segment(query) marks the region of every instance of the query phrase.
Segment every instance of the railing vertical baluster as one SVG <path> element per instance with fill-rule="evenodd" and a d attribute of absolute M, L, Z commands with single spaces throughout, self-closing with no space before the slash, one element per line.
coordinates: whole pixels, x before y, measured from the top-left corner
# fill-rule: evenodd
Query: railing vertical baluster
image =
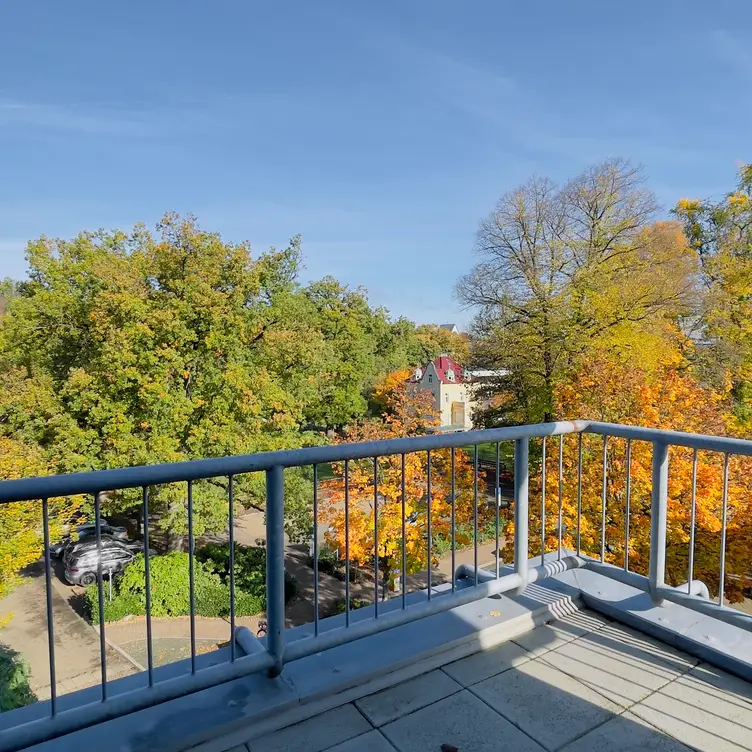
<path fill-rule="evenodd" d="M 501 499 L 500 476 L 500 443 L 496 442 L 496 471 L 495 504 L 495 571 L 497 580 L 500 576 L 500 507 Z"/>
<path fill-rule="evenodd" d="M 142 490 L 143 545 L 144 557 L 145 599 L 146 621 L 147 649 L 147 661 L 148 679 L 149 687 L 153 687 L 153 657 L 152 634 L 151 601 L 150 560 L 149 525 L 149 497 L 148 486 L 144 486 Z"/>
<path fill-rule="evenodd" d="M 542 438 L 542 482 L 541 505 L 541 566 L 545 560 L 546 538 L 546 472 L 547 450 L 547 442 L 546 437 Z"/>
<path fill-rule="evenodd" d="M 456 487 L 455 464 L 456 460 L 455 449 L 453 446 L 450 451 L 451 463 L 451 574 L 451 583 L 452 593 L 454 593 L 456 588 L 456 581 L 455 577 L 456 567 L 456 549 L 455 545 L 456 527 Z"/>
<path fill-rule="evenodd" d="M 402 608 L 406 608 L 406 515 L 406 499 L 405 476 L 405 454 L 401 454 L 401 506 L 402 528 L 402 548 L 401 552 L 402 558 L 401 563 L 402 597 Z"/>
<path fill-rule="evenodd" d="M 314 572 L 314 635 L 318 637 L 319 631 L 319 559 L 318 526 L 318 465 L 314 464 L 313 467 L 313 558 L 314 562 L 313 566 Z"/>
<path fill-rule="evenodd" d="M 100 645 L 101 679 L 101 686 L 102 702 L 106 701 L 107 697 L 107 663 L 105 633 L 105 616 L 104 612 L 105 608 L 103 586 L 102 550 L 101 545 L 101 492 L 95 493 L 95 527 L 97 558 L 97 573 L 98 593 Z"/>
<path fill-rule="evenodd" d="M 345 624 L 347 628 L 350 624 L 350 568 L 349 513 L 349 460 L 345 460 L 344 467 L 345 501 Z"/>
<path fill-rule="evenodd" d="M 722 521 L 721 540 L 720 561 L 719 584 L 719 597 L 718 602 L 720 606 L 724 606 L 725 578 L 725 561 L 726 555 L 727 521 L 728 495 L 729 471 L 729 454 L 725 452 L 724 457 L 723 484 L 722 511 Z"/>
<path fill-rule="evenodd" d="M 284 663 L 285 598 L 284 587 L 284 468 L 277 465 L 266 471 L 267 494 L 266 507 L 266 527 L 267 549 L 266 569 L 267 581 L 267 630 L 266 645 L 267 651 L 276 662 L 269 672 L 269 676 L 276 676 L 281 673 Z"/>
<path fill-rule="evenodd" d="M 558 549 L 557 558 L 561 561 L 562 555 L 563 521 L 563 461 L 564 435 L 562 434 L 559 438 L 558 478 Z"/>
<path fill-rule="evenodd" d="M 694 578 L 694 559 L 695 537 L 696 515 L 696 492 L 697 474 L 698 452 L 695 448 L 693 454 L 692 481 L 690 523 L 690 534 L 688 564 L 688 569 L 687 592 L 691 595 L 691 584 Z"/>
<path fill-rule="evenodd" d="M 663 441 L 653 441 L 651 509 L 651 531 L 649 573 L 650 590 L 654 600 L 659 604 L 663 600 L 657 595 L 657 590 L 665 585 L 665 564 L 666 542 L 668 474 L 668 445 Z"/>
<path fill-rule="evenodd" d="M 378 520 L 378 458 L 374 456 L 374 551 L 374 618 L 378 618 L 379 614 L 379 608 L 378 606 L 380 597 L 379 586 L 379 543 Z"/>
<path fill-rule="evenodd" d="M 578 433 L 578 472 L 577 495 L 577 529 L 576 552 L 578 556 L 581 554 L 581 526 L 582 504 L 582 486 L 583 458 L 583 440 L 582 433 Z"/>
<path fill-rule="evenodd" d="M 230 475 L 228 478 L 228 495 L 229 513 L 228 517 L 229 537 L 229 570 L 230 592 L 230 611 L 231 633 L 230 645 L 231 653 L 231 661 L 235 661 L 235 641 L 236 617 L 235 610 L 236 606 L 235 601 L 235 550 L 234 527 L 234 476 Z"/>
<path fill-rule="evenodd" d="M 607 507 L 607 486 L 608 448 L 608 436 L 603 436 L 602 463 L 602 488 L 601 521 L 601 543 L 600 558 L 602 563 L 605 562 L 606 544 L 606 529 Z"/>
<path fill-rule="evenodd" d="M 432 488 L 431 485 L 432 481 L 431 474 L 432 467 L 431 456 L 431 452 L 429 449 L 427 452 L 427 566 L 427 596 L 429 601 L 431 600 L 432 576 L 432 538 L 431 515 Z"/>
<path fill-rule="evenodd" d="M 632 448 L 631 444 L 632 440 L 627 438 L 626 453 L 626 477 L 625 500 L 625 536 L 624 559 L 624 570 L 629 571 L 629 555 L 630 533 L 631 501 L 631 452 Z"/>
<path fill-rule="evenodd" d="M 196 669 L 196 648 L 195 625 L 195 574 L 194 567 L 195 545 L 193 530 L 193 496 L 192 481 L 189 480 L 187 486 L 188 531 L 189 567 L 189 598 L 190 638 L 191 660 L 191 673 L 195 675 Z"/>
<path fill-rule="evenodd" d="M 525 587 L 528 581 L 528 525 L 529 511 L 528 507 L 529 467 L 529 442 L 527 438 L 515 439 L 514 462 L 514 521 L 515 527 L 514 554 L 514 562 L 515 572 L 522 578 L 522 585 L 516 592 L 521 592 Z"/>
<path fill-rule="evenodd" d="M 42 498 L 44 548 L 46 611 L 48 642 L 50 685 L 50 697 L 51 717 L 55 717 L 57 710 L 56 675 L 55 659 L 54 626 L 51 587 L 51 569 L 49 531 L 49 521 L 48 498 Z"/>
<path fill-rule="evenodd" d="M 477 586 L 479 581 L 478 574 L 478 444 L 474 445 L 474 470 L 473 474 L 474 480 L 473 486 L 474 502 L 474 554 L 475 586 Z"/>

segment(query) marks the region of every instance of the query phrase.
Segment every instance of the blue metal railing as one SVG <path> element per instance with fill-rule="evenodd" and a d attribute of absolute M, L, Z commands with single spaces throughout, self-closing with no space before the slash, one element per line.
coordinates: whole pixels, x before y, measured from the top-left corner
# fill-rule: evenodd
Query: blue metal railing
<path fill-rule="evenodd" d="M 522 591 L 528 584 L 575 567 L 586 567 L 648 592 L 658 602 L 666 599 L 748 630 L 752 629 L 752 617 L 722 606 L 729 455 L 752 456 L 752 442 L 645 428 L 584 421 L 573 421 L 321 447 L 0 482 L 0 503 L 43 500 L 44 556 L 51 690 L 48 716 L 5 729 L 0 736 L 1 750 L 15 750 L 253 673 L 265 671 L 274 676 L 283 671 L 285 663 L 494 594 Z M 141 487 L 144 525 L 148 685 L 132 691 L 108 695 L 107 664 L 101 562 L 98 583 L 101 648 L 101 701 L 59 711 L 55 687 L 55 653 L 47 499 L 84 494 L 94 495 L 97 547 L 101 552 L 100 501 L 104 492 Z M 351 621 L 349 555 L 345 555 L 345 628 L 319 630 L 318 556 L 318 465 L 367 459 L 374 460 L 374 522 L 375 548 L 378 552 L 378 459 L 397 455 L 402 459 L 402 608 L 379 613 L 378 554 L 374 555 L 376 571 L 373 618 Z M 475 446 L 473 469 L 474 525 L 474 568 L 460 567 L 456 574 L 471 579 L 473 587 L 456 587 L 438 593 L 429 586 L 427 600 L 407 606 L 404 495 L 405 454 L 428 452 L 427 525 L 431 530 L 431 451 L 451 448 L 451 500 L 455 499 L 455 449 Z M 149 571 L 149 487 L 178 482 L 187 483 L 190 576 L 191 674 L 155 682 L 153 665 Z M 230 617 L 232 636 L 229 661 L 199 669 L 196 664 L 193 511 L 192 483 L 199 480 L 227 476 L 230 531 Z M 606 440 L 610 437 L 626 438 L 628 457 L 634 440 L 653 444 L 650 563 L 647 578 L 628 569 L 630 463 L 627 472 L 625 567 L 621 568 L 605 563 Z M 263 650 L 239 656 L 235 642 L 247 644 L 248 635 L 235 628 L 235 600 L 233 514 L 233 480 L 236 475 L 261 471 L 266 473 L 266 561 L 267 631 Z M 284 517 L 284 468 L 314 466 L 314 634 L 285 644 Z M 725 457 L 719 603 L 710 603 L 705 585 L 693 580 L 696 450 L 719 452 Z M 687 584 L 677 589 L 665 584 L 668 446 L 688 447 L 695 450 L 692 495 L 692 535 Z M 543 464 L 540 566 L 529 563 L 529 440 L 541 438 L 544 459 L 548 437 L 560 436 L 558 463 L 558 558 L 545 562 L 545 458 Z M 582 433 L 604 436 L 603 508 L 600 558 L 583 555 L 580 546 L 582 506 Z M 496 560 L 494 573 L 478 570 L 478 445 L 496 444 L 495 505 Z M 503 575 L 499 566 L 499 444 L 514 441 L 514 570 Z M 579 433 L 577 484 L 577 515 L 576 552 L 565 551 L 562 545 L 563 436 Z M 451 505 L 451 568 L 455 571 L 456 529 L 454 501 Z M 346 518 L 345 537 L 349 544 L 349 526 Z M 347 472 L 343 483 L 348 494 Z"/>

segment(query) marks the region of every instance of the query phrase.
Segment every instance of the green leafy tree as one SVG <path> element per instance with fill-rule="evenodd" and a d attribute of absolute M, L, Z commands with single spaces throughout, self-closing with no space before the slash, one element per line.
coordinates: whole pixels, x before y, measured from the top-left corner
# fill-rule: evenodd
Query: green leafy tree
<path fill-rule="evenodd" d="M 743 165 L 739 171 L 737 188 L 719 200 L 697 200 L 681 199 L 674 212 L 682 222 L 688 239 L 699 260 L 703 283 L 702 308 L 697 327 L 697 338 L 700 342 L 695 363 L 705 379 L 720 387 L 730 377 L 737 417 L 747 427 L 752 418 L 752 165 Z"/>
<path fill-rule="evenodd" d="M 462 365 L 468 364 L 470 354 L 470 345 L 469 338 L 465 333 L 453 332 L 438 325 L 427 324 L 418 326 L 416 330 L 416 336 L 421 352 L 415 364 L 423 365 L 442 354 L 447 354 Z"/>
<path fill-rule="evenodd" d="M 156 238 L 141 225 L 128 234 L 117 232 L 83 233 L 70 241 L 42 239 L 29 244 L 30 275 L 4 317 L 0 342 L 0 430 L 41 448 L 57 471 L 77 471 L 126 465 L 156 463 L 299 446 L 307 440 L 298 430 L 307 406 L 318 399 L 317 381 L 325 342 L 314 321 L 300 312 L 306 307 L 295 281 L 300 257 L 299 240 L 295 237 L 288 248 L 252 257 L 248 244 L 224 243 L 218 235 L 201 230 L 192 219 L 169 214 L 159 224 Z M 152 489 L 152 507 L 173 548 L 179 548 L 186 530 L 186 484 L 175 484 Z M 227 520 L 226 479 L 194 484 L 195 533 L 225 529 Z M 237 501 L 262 503 L 257 482 L 241 477 L 237 483 Z M 139 501 L 136 491 L 108 495 L 108 509 L 127 508 Z"/>
<path fill-rule="evenodd" d="M 305 295 L 314 312 L 311 318 L 316 321 L 324 341 L 321 363 L 322 371 L 319 383 L 319 399 L 308 407 L 305 417 L 315 426 L 340 429 L 364 415 L 368 408 L 368 397 L 374 385 L 389 372 L 420 362 L 421 342 L 412 323 L 404 319 L 392 321 L 384 308 L 370 308 L 365 290 L 361 288 L 351 290 L 330 276 L 305 287 Z"/>

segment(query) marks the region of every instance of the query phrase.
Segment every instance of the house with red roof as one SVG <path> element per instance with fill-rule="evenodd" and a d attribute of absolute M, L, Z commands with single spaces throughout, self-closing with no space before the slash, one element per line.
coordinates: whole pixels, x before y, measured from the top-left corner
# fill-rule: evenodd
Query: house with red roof
<path fill-rule="evenodd" d="M 472 413 L 476 406 L 471 385 L 471 376 L 452 358 L 447 355 L 441 355 L 426 365 L 415 370 L 411 381 L 417 388 L 430 391 L 440 415 L 440 430 L 445 431 L 467 430 L 472 428 Z"/>

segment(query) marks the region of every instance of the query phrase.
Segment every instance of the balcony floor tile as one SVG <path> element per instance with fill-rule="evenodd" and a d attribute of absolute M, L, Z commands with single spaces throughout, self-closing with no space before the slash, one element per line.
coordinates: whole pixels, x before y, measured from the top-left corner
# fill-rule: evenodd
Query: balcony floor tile
<path fill-rule="evenodd" d="M 505 642 L 487 650 L 479 652 L 465 658 L 449 664 L 443 667 L 443 671 L 465 687 L 472 685 L 522 664 L 530 660 L 532 656 L 528 651 L 513 642 Z"/>
<path fill-rule="evenodd" d="M 697 750 L 704 752 L 749 752 L 752 748 L 752 686 L 715 669 L 700 667 L 666 686 L 631 709 L 632 713 Z"/>
<path fill-rule="evenodd" d="M 348 704 L 296 724 L 249 741 L 247 745 L 250 752 L 321 752 L 343 742 L 359 736 L 371 730 L 372 726 L 352 704 Z"/>
<path fill-rule="evenodd" d="M 628 711 L 600 726 L 583 737 L 576 739 L 560 751 L 563 752 L 624 752 L 633 752 L 637 750 L 644 752 L 691 752 L 690 748 L 654 728 L 638 717 Z"/>
<path fill-rule="evenodd" d="M 523 647 L 535 656 L 539 656 L 564 645 L 576 639 L 598 630 L 609 623 L 605 618 L 593 612 L 583 611 L 562 618 L 545 625 L 540 626 L 533 630 L 514 639 L 515 643 Z"/>
<path fill-rule="evenodd" d="M 328 749 L 326 752 L 395 752 L 395 748 L 390 743 L 378 730 L 373 730 L 360 736 L 351 739 Z"/>
<path fill-rule="evenodd" d="M 539 660 L 535 660 L 473 686 L 470 690 L 495 710 L 502 715 L 548 750 L 555 750 L 620 714 L 621 708 L 598 693 L 564 673 Z"/>
<path fill-rule="evenodd" d="M 625 708 L 644 699 L 651 694 L 688 671 L 697 663 L 695 659 L 651 638 L 625 627 L 610 624 L 597 631 L 570 642 L 545 654 L 540 659 L 566 673 Z"/>
<path fill-rule="evenodd" d="M 443 744 L 452 745 L 462 752 L 540 752 L 543 748 L 467 690 L 463 691 L 413 713 L 385 726 L 381 730 L 399 752 L 438 752 Z"/>
<path fill-rule="evenodd" d="M 462 690 L 462 686 L 440 670 L 436 670 L 357 701 L 356 705 L 373 725 L 379 727 Z"/>

